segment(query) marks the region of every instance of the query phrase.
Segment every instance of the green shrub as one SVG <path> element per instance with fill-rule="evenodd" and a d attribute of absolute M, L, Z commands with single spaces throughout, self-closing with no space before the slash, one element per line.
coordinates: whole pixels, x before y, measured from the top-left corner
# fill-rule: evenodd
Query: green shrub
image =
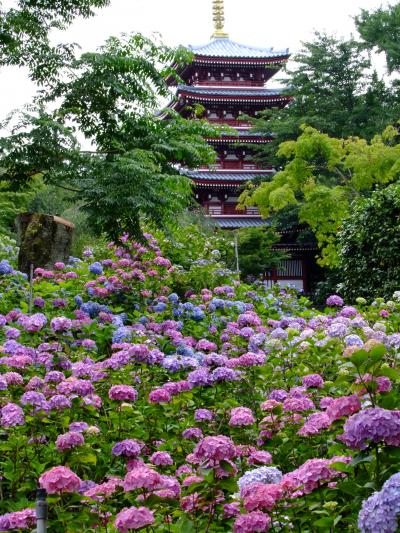
<path fill-rule="evenodd" d="M 391 297 L 394 291 L 400 289 L 400 184 L 394 184 L 382 190 L 374 192 L 370 198 L 359 201 L 353 205 L 352 214 L 343 224 L 339 234 L 340 250 L 340 268 L 342 281 L 339 288 L 348 300 L 353 300 L 357 297 L 374 297 L 378 296 Z"/>

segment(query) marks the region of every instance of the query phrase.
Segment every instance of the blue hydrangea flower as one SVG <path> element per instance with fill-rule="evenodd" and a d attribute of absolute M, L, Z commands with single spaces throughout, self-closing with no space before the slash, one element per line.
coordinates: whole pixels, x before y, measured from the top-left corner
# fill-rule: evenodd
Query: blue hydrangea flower
<path fill-rule="evenodd" d="M 263 466 L 246 472 L 242 477 L 238 479 L 238 484 L 240 491 L 246 486 L 252 483 L 256 483 L 256 482 L 268 484 L 276 484 L 281 482 L 282 476 L 282 472 L 276 467 Z"/>
<path fill-rule="evenodd" d="M 179 299 L 179 296 L 175 293 L 171 293 L 168 297 L 168 299 L 170 302 L 175 304 L 178 303 Z"/>
<path fill-rule="evenodd" d="M 167 306 L 164 302 L 158 302 L 153 308 L 155 312 L 162 312 L 166 310 Z"/>
<path fill-rule="evenodd" d="M 192 312 L 191 317 L 193 320 L 200 321 L 204 319 L 205 315 L 203 311 L 198 307 L 195 307 Z"/>
<path fill-rule="evenodd" d="M 122 326 L 117 329 L 113 332 L 112 341 L 114 343 L 130 342 L 132 334 L 132 330 L 128 327 Z"/>
<path fill-rule="evenodd" d="M 83 300 L 81 296 L 80 295 L 76 295 L 74 298 L 75 303 L 80 307 L 83 305 Z"/>
<path fill-rule="evenodd" d="M 398 522 L 397 518 L 400 513 L 400 473 L 396 473 L 389 478 L 384 484 L 381 491 L 373 493 L 368 499 L 364 501 L 358 517 L 358 527 L 362 533 L 396 533 L 398 530 Z"/>
<path fill-rule="evenodd" d="M 344 339 L 346 345 L 349 346 L 357 346 L 362 347 L 364 343 L 363 342 L 361 338 L 358 335 L 354 334 L 350 334 L 352 335 L 347 335 Z"/>
<path fill-rule="evenodd" d="M 13 273 L 13 269 L 9 262 L 5 259 L 4 258 L 1 262 L 0 260 L 0 275 L 6 275 L 11 274 Z"/>
<path fill-rule="evenodd" d="M 93 262 L 89 267 L 89 271 L 93 274 L 97 275 L 101 275 L 103 272 L 103 267 L 101 263 L 99 262 Z"/>

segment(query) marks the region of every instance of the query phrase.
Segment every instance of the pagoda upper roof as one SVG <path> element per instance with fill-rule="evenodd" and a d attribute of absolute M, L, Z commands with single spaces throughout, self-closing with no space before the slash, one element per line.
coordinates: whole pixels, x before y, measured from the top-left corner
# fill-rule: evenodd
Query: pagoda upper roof
<path fill-rule="evenodd" d="M 289 49 L 277 51 L 273 50 L 273 48 L 260 48 L 246 45 L 233 41 L 228 38 L 214 38 L 212 41 L 206 44 L 198 46 L 190 45 L 188 47 L 196 56 L 211 57 L 218 57 L 252 59 L 252 58 L 265 59 L 280 57 L 285 57 L 289 55 Z"/>
<path fill-rule="evenodd" d="M 283 89 L 269 89 L 256 87 L 252 88 L 242 87 L 232 88 L 201 86 L 197 86 L 178 84 L 178 91 L 196 95 L 213 96 L 242 97 L 260 97 L 281 96 Z"/>

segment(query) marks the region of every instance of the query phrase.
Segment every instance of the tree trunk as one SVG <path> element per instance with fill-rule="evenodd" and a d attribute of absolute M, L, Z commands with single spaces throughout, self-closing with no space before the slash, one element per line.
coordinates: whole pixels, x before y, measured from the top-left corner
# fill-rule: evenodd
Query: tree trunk
<path fill-rule="evenodd" d="M 18 261 L 18 267 L 21 272 L 29 273 L 31 264 L 36 268 L 38 267 L 52 269 L 55 262 L 60 261 L 67 262 L 69 258 L 74 228 L 74 224 L 60 217 L 38 213 L 22 213 L 16 217 L 16 225 L 19 236 L 20 246 Z"/>

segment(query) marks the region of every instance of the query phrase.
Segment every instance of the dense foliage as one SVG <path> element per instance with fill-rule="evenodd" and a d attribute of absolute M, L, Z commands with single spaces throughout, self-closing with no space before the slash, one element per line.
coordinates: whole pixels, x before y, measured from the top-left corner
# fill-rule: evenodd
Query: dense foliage
<path fill-rule="evenodd" d="M 382 296 L 389 297 L 400 285 L 400 185 L 396 184 L 373 193 L 371 197 L 359 202 L 352 206 L 350 217 L 346 219 L 339 234 L 340 254 L 340 271 L 342 276 L 341 285 L 342 290 L 346 296 L 352 299 L 358 296 Z"/>
<path fill-rule="evenodd" d="M 398 130 L 390 125 L 381 135 L 377 135 L 369 142 L 362 138 L 352 137 L 345 139 L 332 138 L 308 126 L 302 126 L 302 133 L 296 141 L 287 141 L 281 144 L 277 154 L 286 161 L 284 168 L 273 176 L 271 181 L 263 183 L 257 188 L 251 186 L 241 194 L 241 201 L 246 205 L 257 205 L 262 215 L 267 216 L 274 211 L 279 211 L 291 205 L 298 206 L 299 221 L 308 224 L 315 234 L 321 251 L 320 263 L 325 266 L 333 267 L 338 265 L 338 250 L 337 233 L 343 221 L 349 215 L 351 202 L 361 195 L 369 195 L 377 187 L 386 185 L 397 180 L 400 174 L 399 157 Z M 376 230 L 381 231 L 378 225 Z"/>
<path fill-rule="evenodd" d="M 190 62 L 191 54 L 183 48 L 172 49 L 139 35 L 131 35 L 110 39 L 98 52 L 85 54 L 70 63 L 61 79 L 52 83 L 40 96 L 41 105 L 51 103 L 57 108 L 51 112 L 40 106 L 32 113 L 22 113 L 16 125 L 14 116 L 10 134 L 0 140 L 0 165 L 2 169 L 2 178 L 14 191 L 27 186 L 40 176 L 45 183 L 56 185 L 76 193 L 76 200 L 87 214 L 89 225 L 99 232 L 104 231 L 113 237 L 128 231 L 140 237 L 142 219 L 151 220 L 162 227 L 176 220 L 177 215 L 191 202 L 191 181 L 179 171 L 179 164 L 194 168 L 214 161 L 215 153 L 202 137 L 218 135 L 217 131 L 204 121 L 189 121 L 170 110 L 166 117 L 156 116 L 155 112 L 159 99 L 170 95 L 165 79 L 172 72 L 170 65 Z M 94 147 L 93 151 L 82 150 L 77 138 L 80 134 Z"/>
<path fill-rule="evenodd" d="M 126 532 L 140 530 L 175 533 L 293 531 L 312 532 L 327 531 L 396 532 L 399 509 L 398 474 L 400 465 L 399 380 L 398 362 L 400 311 L 399 293 L 395 293 L 393 301 L 376 300 L 370 304 L 359 298 L 359 308 L 344 306 L 340 296 L 329 297 L 325 312 L 310 309 L 307 301 L 284 289 L 244 285 L 236 281 L 180 297 L 170 289 L 174 268 L 151 236 L 146 234 L 146 244 L 131 242 L 125 237 L 121 246 L 110 243 L 106 249 L 86 250 L 83 261 L 72 258 L 69 264 L 56 263 L 53 270 L 36 269 L 33 290 L 33 312 L 29 314 L 30 284 L 5 261 L 0 262 L 0 337 L 2 348 L 0 383 L 1 471 L 0 530 L 31 530 L 35 522 L 33 502 L 37 484 L 47 490 L 50 511 L 49 526 L 53 533 L 84 531 Z"/>
<path fill-rule="evenodd" d="M 278 253 L 272 249 L 272 246 L 278 242 L 280 238 L 273 228 L 265 227 L 243 228 L 238 234 L 238 244 L 239 266 L 241 276 L 245 281 L 250 277 L 257 277 L 277 266 L 282 259 L 286 257 L 284 253 Z"/>

